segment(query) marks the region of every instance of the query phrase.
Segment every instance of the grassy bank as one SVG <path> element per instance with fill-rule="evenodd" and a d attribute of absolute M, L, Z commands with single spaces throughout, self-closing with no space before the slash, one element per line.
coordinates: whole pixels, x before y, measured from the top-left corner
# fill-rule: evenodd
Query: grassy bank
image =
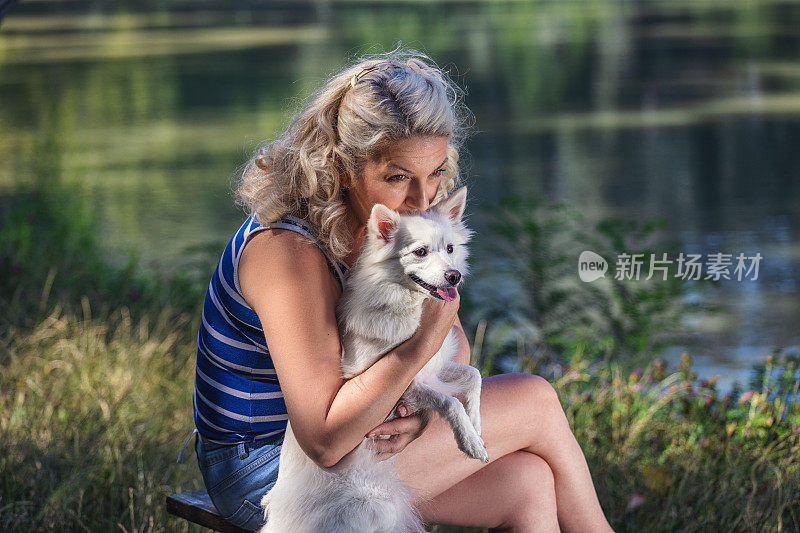
<path fill-rule="evenodd" d="M 185 531 L 188 526 L 164 513 L 164 495 L 202 487 L 190 445 L 181 466 L 175 463 L 178 447 L 193 427 L 191 406 L 194 348 L 202 286 L 189 277 L 152 279 L 130 266 L 112 267 L 100 259 L 84 206 L 64 201 L 65 195 L 29 191 L 4 203 L 0 236 L 0 432 L 0 530 Z M 687 358 L 681 367 L 670 369 L 658 360 L 636 369 L 585 349 L 572 340 L 569 360 L 527 360 L 525 370 L 546 375 L 554 384 L 589 463 L 603 507 L 616 531 L 790 531 L 800 529 L 800 407 L 797 401 L 800 376 L 797 359 L 779 352 L 755 373 L 751 389 L 720 395 L 714 383 L 697 380 Z M 488 372 L 496 369 L 489 358 L 481 360 Z"/>
<path fill-rule="evenodd" d="M 30 331 L 13 330 L 3 343 L 0 413 L 0 495 L 0 530 L 80 530 L 103 531 L 121 528 L 127 531 L 180 530 L 185 528 L 163 512 L 163 496 L 169 493 L 201 487 L 191 451 L 182 466 L 174 463 L 179 443 L 191 429 L 191 384 L 193 376 L 192 316 L 169 309 L 133 322 L 124 306 L 105 316 L 93 316 L 87 302 L 84 314 L 69 314 L 56 307 Z M 796 530 L 800 522 L 800 409 L 774 395 L 788 393 L 796 400 L 798 377 L 790 361 L 781 371 L 794 380 L 779 386 L 775 366 L 761 389 L 720 398 L 713 384 L 694 380 L 688 367 L 671 372 L 657 363 L 632 373 L 613 365 L 593 367 L 581 359 L 563 367 L 563 374 L 553 381 L 589 462 L 602 504 L 615 528 L 620 531 Z"/>

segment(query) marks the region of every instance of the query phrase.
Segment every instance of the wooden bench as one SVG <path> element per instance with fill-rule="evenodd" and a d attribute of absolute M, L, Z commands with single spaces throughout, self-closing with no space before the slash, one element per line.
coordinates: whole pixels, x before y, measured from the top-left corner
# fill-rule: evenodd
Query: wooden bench
<path fill-rule="evenodd" d="M 170 495 L 166 497 L 166 509 L 171 514 L 207 528 L 224 533 L 247 533 L 247 531 L 224 520 L 213 504 L 205 490 L 199 490 Z"/>

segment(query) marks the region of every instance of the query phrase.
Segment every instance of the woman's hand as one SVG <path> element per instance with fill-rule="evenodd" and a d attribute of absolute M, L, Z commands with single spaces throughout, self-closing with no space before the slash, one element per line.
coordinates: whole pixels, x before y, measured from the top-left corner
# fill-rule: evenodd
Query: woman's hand
<path fill-rule="evenodd" d="M 420 325 L 409 341 L 415 343 L 419 351 L 424 354 L 426 360 L 433 356 L 441 347 L 448 333 L 455 323 L 460 303 L 460 295 L 456 292 L 456 298 L 451 301 L 437 300 L 426 298 L 423 303 Z"/>
<path fill-rule="evenodd" d="M 421 435 L 429 422 L 430 418 L 427 414 L 418 413 L 410 413 L 405 403 L 401 402 L 397 408 L 397 413 L 400 417 L 381 424 L 366 434 L 370 439 L 367 445 L 378 452 L 377 457 L 379 461 L 385 460 L 402 451 L 410 443 Z"/>

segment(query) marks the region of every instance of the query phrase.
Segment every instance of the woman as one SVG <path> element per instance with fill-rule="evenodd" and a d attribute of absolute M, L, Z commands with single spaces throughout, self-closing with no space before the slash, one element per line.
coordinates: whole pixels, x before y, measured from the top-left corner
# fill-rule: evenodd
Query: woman
<path fill-rule="evenodd" d="M 398 405 L 399 419 L 381 424 L 419 369 L 439 348 L 452 325 L 459 327 L 461 341 L 460 362 L 469 363 L 469 348 L 457 315 L 459 301 L 426 301 L 420 330 L 358 377 L 345 381 L 340 378 L 340 347 L 334 310 L 341 291 L 342 276 L 363 245 L 365 224 L 373 204 L 380 203 L 402 212 L 422 211 L 452 190 L 458 179 L 458 150 L 464 137 L 466 112 L 456 86 L 421 53 L 398 50 L 356 62 L 331 78 L 310 100 L 279 138 L 258 150 L 246 167 L 236 195 L 252 214 L 230 241 L 208 288 L 198 340 L 198 355 L 194 397 L 198 461 L 208 492 L 221 514 L 239 526 L 254 530 L 263 523 L 258 502 L 276 480 L 282 436 L 288 416 L 303 450 L 322 467 L 334 465 L 367 436 L 391 435 L 390 439 L 375 439 L 381 460 L 394 456 L 399 475 L 420 495 L 415 504 L 426 522 L 491 528 L 497 531 L 609 531 L 581 450 L 571 432 L 555 391 L 542 377 L 519 374 L 484 378 L 481 400 L 483 435 L 491 461 L 488 465 L 466 458 L 457 448 L 449 426 L 438 418 L 425 427 L 421 417 Z"/>

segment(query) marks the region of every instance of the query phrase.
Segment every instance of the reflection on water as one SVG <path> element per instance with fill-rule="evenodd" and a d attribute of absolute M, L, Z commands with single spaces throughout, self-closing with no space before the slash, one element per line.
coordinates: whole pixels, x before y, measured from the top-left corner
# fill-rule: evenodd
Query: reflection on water
<path fill-rule="evenodd" d="M 700 375 L 745 380 L 748 367 L 777 345 L 800 344 L 800 157 L 800 5 L 795 2 L 651 2 L 644 4 L 605 2 L 533 3 L 433 2 L 411 8 L 396 4 L 321 2 L 220 8 L 214 3 L 177 4 L 173 11 L 120 13 L 106 3 L 40 1 L 19 4 L 0 26 L 0 190 L 48 175 L 81 185 L 98 210 L 110 255 L 135 246 L 147 268 L 185 268 L 188 248 L 220 247 L 242 216 L 231 200 L 237 168 L 256 145 L 279 130 L 300 98 L 357 51 L 388 49 L 398 40 L 425 50 L 468 89 L 467 102 L 476 115 L 479 132 L 470 143 L 472 207 L 489 206 L 505 195 L 542 193 L 577 206 L 589 219 L 619 213 L 641 216 L 664 215 L 685 253 L 760 253 L 765 257 L 758 281 L 723 282 L 712 297 L 730 306 L 728 315 L 686 324 L 698 336 L 699 346 L 691 348 Z M 677 358 L 680 346 L 666 355 Z"/>

